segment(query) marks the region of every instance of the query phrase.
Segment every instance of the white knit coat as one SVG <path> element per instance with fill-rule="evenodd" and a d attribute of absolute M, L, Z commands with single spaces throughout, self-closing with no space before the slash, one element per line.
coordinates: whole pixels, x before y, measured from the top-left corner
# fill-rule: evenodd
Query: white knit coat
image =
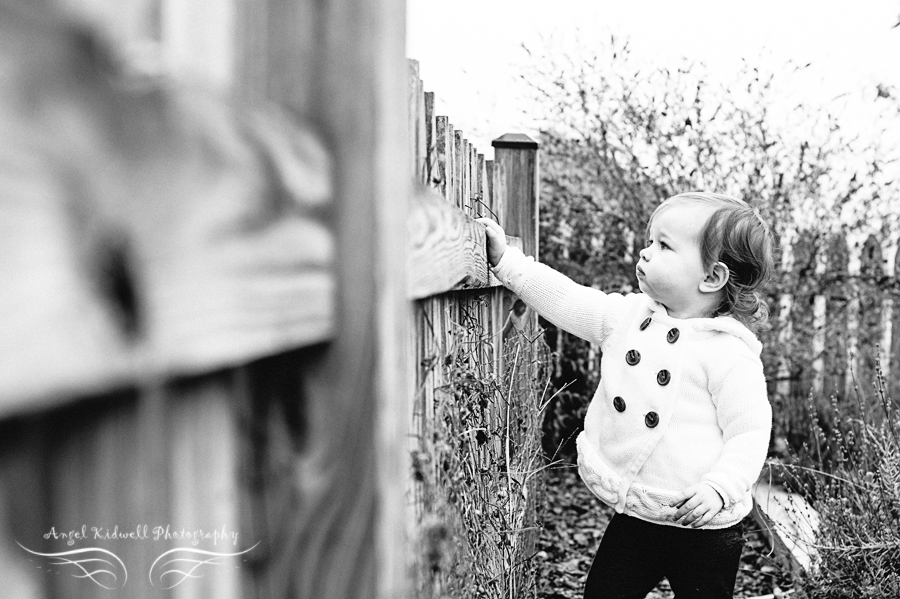
<path fill-rule="evenodd" d="M 724 499 L 724 507 L 704 528 L 724 528 L 740 522 L 752 509 L 750 488 L 760 474 L 767 452 L 772 416 L 760 357 L 761 345 L 751 331 L 732 317 L 679 319 L 668 316 L 665 308 L 644 294 L 608 294 L 580 284 L 510 247 L 494 270 L 499 280 L 550 322 L 564 330 L 600 346 L 602 352 L 600 384 L 588 408 L 583 429 L 577 439 L 579 471 L 583 481 L 598 498 L 623 513 L 658 524 L 675 525 L 673 499 L 681 491 L 700 482 L 710 485 Z"/>

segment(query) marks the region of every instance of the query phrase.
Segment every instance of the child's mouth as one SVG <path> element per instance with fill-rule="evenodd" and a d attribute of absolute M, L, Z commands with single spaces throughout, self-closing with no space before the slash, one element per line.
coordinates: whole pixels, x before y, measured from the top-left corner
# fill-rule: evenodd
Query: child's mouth
<path fill-rule="evenodd" d="M 636 274 L 639 279 L 643 279 L 645 277 L 645 273 L 644 272 L 640 266 L 636 266 Z"/>

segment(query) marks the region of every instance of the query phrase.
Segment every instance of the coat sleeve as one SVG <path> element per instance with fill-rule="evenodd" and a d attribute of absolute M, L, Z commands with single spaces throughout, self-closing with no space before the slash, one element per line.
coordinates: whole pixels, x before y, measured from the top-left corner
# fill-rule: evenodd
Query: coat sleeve
<path fill-rule="evenodd" d="M 596 289 L 578 284 L 561 273 L 526 256 L 519 249 L 509 247 L 493 271 L 499 280 L 542 316 L 561 329 L 593 343 L 602 344 L 627 310 L 630 297 L 615 293 L 608 294 Z"/>
<path fill-rule="evenodd" d="M 731 367 L 711 389 L 713 400 L 716 405 L 718 421 L 724 437 L 724 446 L 720 457 L 708 473 L 701 480 L 714 488 L 722 497 L 725 503 L 724 508 L 728 509 L 743 497 L 757 479 L 766 459 L 772 425 L 772 411 L 768 400 L 764 375 L 761 361 L 756 356 L 741 355 Z"/>

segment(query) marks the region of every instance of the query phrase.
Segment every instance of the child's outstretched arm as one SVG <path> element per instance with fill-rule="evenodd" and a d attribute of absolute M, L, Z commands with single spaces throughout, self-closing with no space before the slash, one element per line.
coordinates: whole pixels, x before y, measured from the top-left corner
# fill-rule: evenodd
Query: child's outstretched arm
<path fill-rule="evenodd" d="M 631 304 L 620 294 L 613 293 L 607 294 L 597 289 L 581 285 L 559 272 L 526 256 L 516 248 L 508 246 L 505 233 L 496 222 L 488 218 L 479 218 L 478 222 L 486 227 L 488 260 L 498 278 L 527 304 L 549 321 L 569 333 L 598 344 L 603 342 Z"/>

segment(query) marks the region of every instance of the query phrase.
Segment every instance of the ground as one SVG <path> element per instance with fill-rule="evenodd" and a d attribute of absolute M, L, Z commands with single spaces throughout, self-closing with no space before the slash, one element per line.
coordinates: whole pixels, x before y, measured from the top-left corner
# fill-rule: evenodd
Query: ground
<path fill-rule="evenodd" d="M 612 511 L 594 497 L 581 482 L 574 467 L 563 467 L 548 470 L 546 480 L 546 492 L 542 515 L 543 528 L 538 541 L 536 560 L 538 575 L 538 599 L 581 599 L 583 583 L 606 524 Z M 744 522 L 745 544 L 735 590 L 734 598 L 746 598 L 770 595 L 790 588 L 789 578 L 781 569 L 769 549 L 766 538 L 754 520 L 748 517 Z M 648 595 L 648 599 L 670 599 L 674 596 L 664 580 L 657 589 Z"/>

